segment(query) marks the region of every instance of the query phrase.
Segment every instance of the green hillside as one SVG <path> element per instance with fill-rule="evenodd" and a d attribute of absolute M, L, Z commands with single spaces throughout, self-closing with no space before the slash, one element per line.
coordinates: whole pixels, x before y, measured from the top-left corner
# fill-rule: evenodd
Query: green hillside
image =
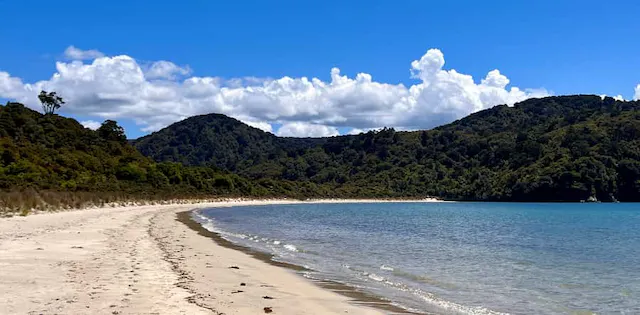
<path fill-rule="evenodd" d="M 362 197 L 440 196 L 447 199 L 513 201 L 579 201 L 593 196 L 603 200 L 640 201 L 640 139 L 640 102 L 616 102 L 613 98 L 585 95 L 531 99 L 511 107 L 499 106 L 473 114 L 456 122 L 427 131 L 399 132 L 389 129 L 359 135 L 316 139 L 279 138 L 248 126 L 226 116 L 215 114 L 190 118 L 136 141 L 135 145 L 142 153 L 160 161 L 178 161 L 192 165 L 209 165 L 253 179 L 269 178 L 297 182 L 309 182 L 321 187 L 329 187 L 331 196 Z"/>
<path fill-rule="evenodd" d="M 203 166 L 187 166 L 171 162 L 157 163 L 143 155 L 127 142 L 123 130 L 113 121 L 107 121 L 96 131 L 85 128 L 75 120 L 52 114 L 43 115 L 18 103 L 9 103 L 5 106 L 0 106 L 0 210 L 39 207 L 47 205 L 54 206 L 80 205 L 86 202 L 102 202 L 120 200 L 163 199 L 225 196 L 292 196 L 311 194 L 322 189 L 306 184 L 281 182 L 276 185 L 272 180 L 251 181 L 234 174 Z"/>
<path fill-rule="evenodd" d="M 290 153 L 299 154 L 310 148 L 323 144 L 327 139 L 315 138 L 279 138 L 274 135 L 249 126 L 235 119 L 219 114 L 211 114 L 192 117 L 174 124 L 150 135 L 138 139 L 134 141 L 135 146 L 145 155 L 159 161 L 169 161 L 178 162 L 188 165 L 206 165 L 210 163 L 215 166 L 230 171 L 243 170 L 252 166 Z"/>

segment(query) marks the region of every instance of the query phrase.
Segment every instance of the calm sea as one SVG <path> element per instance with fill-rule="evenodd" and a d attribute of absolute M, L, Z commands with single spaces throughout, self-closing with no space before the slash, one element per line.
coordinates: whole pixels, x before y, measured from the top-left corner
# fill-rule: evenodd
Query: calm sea
<path fill-rule="evenodd" d="M 193 216 L 207 228 L 218 232 L 231 241 L 274 254 L 275 259 L 307 267 L 315 271 L 307 273 L 308 277 L 342 282 L 387 299 L 397 305 L 411 310 L 442 314 L 640 314 L 640 204 L 630 204 L 416 203 L 366 203 L 362 204 L 312 204 L 259 206 L 205 209 Z"/>

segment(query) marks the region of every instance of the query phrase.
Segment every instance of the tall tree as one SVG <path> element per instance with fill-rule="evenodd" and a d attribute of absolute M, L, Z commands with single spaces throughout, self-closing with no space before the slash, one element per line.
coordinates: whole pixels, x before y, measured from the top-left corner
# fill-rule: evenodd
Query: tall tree
<path fill-rule="evenodd" d="M 123 128 L 116 123 L 118 122 L 111 120 L 105 120 L 102 124 L 97 131 L 100 137 L 106 140 L 112 141 L 116 141 L 122 143 L 126 143 L 126 136 Z"/>
<path fill-rule="evenodd" d="M 54 92 L 47 93 L 46 91 L 42 90 L 38 96 L 39 99 L 42 105 L 43 111 L 46 114 L 54 114 L 56 110 L 60 108 L 62 104 L 65 104 L 64 100 Z"/>

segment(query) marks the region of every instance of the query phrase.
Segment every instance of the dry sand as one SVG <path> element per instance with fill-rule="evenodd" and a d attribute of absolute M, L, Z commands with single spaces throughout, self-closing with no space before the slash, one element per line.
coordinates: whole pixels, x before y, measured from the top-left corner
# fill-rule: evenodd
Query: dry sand
<path fill-rule="evenodd" d="M 273 314 L 384 314 L 381 310 L 354 304 L 345 296 L 322 288 L 292 271 L 269 264 L 240 251 L 220 246 L 210 238 L 202 235 L 177 220 L 178 213 L 197 208 L 236 205 L 297 202 L 296 201 L 243 201 L 200 204 L 122 207 L 82 210 L 0 219 L 0 314 L 265 314 L 265 306 L 271 309 Z M 344 202 L 336 199 L 321 202 Z"/>

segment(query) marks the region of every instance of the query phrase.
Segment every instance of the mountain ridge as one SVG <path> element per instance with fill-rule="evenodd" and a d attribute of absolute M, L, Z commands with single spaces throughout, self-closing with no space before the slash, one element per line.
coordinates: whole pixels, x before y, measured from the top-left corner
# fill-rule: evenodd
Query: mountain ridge
<path fill-rule="evenodd" d="M 639 127 L 634 115 L 640 108 L 639 102 L 625 102 L 593 95 L 572 95 L 530 99 L 511 106 L 501 105 L 475 113 L 453 122 L 430 130 L 398 132 L 391 128 L 355 135 L 338 136 L 327 138 L 282 138 L 245 125 L 236 120 L 230 132 L 216 125 L 220 120 L 233 119 L 219 114 L 197 116 L 198 124 L 207 127 L 196 132 L 208 134 L 205 138 L 194 139 L 191 128 L 192 117 L 180 122 L 181 129 L 171 125 L 134 143 L 142 153 L 160 161 L 189 157 L 189 165 L 209 165 L 255 179 L 268 178 L 311 182 L 320 185 L 329 185 L 337 195 L 360 196 L 406 196 L 429 195 L 458 200 L 537 201 L 575 201 L 593 197 L 608 201 L 620 191 L 628 191 L 619 196 L 624 200 L 637 199 L 627 192 L 637 188 L 619 189 L 619 183 L 624 182 L 614 161 L 634 164 L 635 149 L 622 151 L 614 145 L 637 146 L 635 139 L 621 138 L 606 148 L 592 141 L 598 132 L 605 134 L 604 140 L 615 136 L 616 129 L 628 124 L 633 131 Z M 570 162 L 581 159 L 589 165 L 575 168 Z M 604 118 L 621 125 L 609 126 Z M 163 150 L 171 150 L 172 155 L 162 155 Z M 589 174 L 588 167 L 598 169 Z M 158 139 L 158 134 L 168 137 Z M 207 122 L 208 117 L 217 117 Z"/>

